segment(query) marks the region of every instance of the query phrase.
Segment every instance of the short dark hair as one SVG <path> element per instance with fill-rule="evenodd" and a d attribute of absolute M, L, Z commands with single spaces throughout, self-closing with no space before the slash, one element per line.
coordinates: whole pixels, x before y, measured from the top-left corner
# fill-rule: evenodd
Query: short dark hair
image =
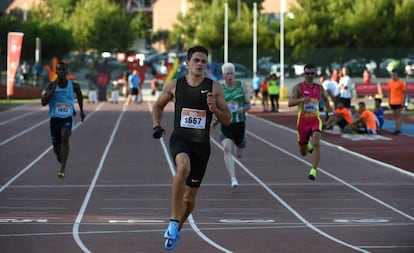
<path fill-rule="evenodd" d="M 310 64 L 306 64 L 304 67 L 304 71 L 306 69 L 314 69 L 315 68 L 314 65 Z"/>
<path fill-rule="evenodd" d="M 58 62 L 56 65 L 56 69 L 58 65 L 59 67 L 59 65 L 64 67 L 66 71 L 67 69 L 68 71 L 68 66 L 66 62 L 62 61 Z"/>
<path fill-rule="evenodd" d="M 366 107 L 366 106 L 365 102 L 362 101 L 358 103 L 359 106 L 363 106 Z"/>
<path fill-rule="evenodd" d="M 395 68 L 390 71 L 393 73 L 397 73 L 397 68 L 396 70 Z"/>
<path fill-rule="evenodd" d="M 190 60 L 193 54 L 197 52 L 200 52 L 206 54 L 208 57 L 208 49 L 202 46 L 197 45 L 197 46 L 192 47 L 188 49 L 187 54 L 187 59 Z"/>

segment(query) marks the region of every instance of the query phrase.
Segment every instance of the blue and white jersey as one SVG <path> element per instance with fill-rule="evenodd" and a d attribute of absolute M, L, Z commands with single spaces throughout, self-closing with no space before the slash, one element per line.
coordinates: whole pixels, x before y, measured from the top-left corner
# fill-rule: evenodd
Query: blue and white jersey
<path fill-rule="evenodd" d="M 67 80 L 67 85 L 65 88 L 61 88 L 57 86 L 50 100 L 49 105 L 49 113 L 50 117 L 57 118 L 62 118 L 73 117 L 75 108 L 74 107 L 75 96 L 74 93 L 73 84 L 71 80 Z"/>

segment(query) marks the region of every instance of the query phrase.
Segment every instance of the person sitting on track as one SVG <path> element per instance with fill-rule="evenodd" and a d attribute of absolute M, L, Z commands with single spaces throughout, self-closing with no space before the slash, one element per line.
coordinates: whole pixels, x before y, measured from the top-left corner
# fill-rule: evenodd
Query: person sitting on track
<path fill-rule="evenodd" d="M 378 134 L 378 126 L 375 114 L 371 111 L 367 109 L 366 108 L 365 102 L 360 102 L 358 103 L 359 107 L 359 116 L 350 124 L 349 124 L 345 127 L 345 131 L 348 133 L 356 132 L 360 134 Z"/>

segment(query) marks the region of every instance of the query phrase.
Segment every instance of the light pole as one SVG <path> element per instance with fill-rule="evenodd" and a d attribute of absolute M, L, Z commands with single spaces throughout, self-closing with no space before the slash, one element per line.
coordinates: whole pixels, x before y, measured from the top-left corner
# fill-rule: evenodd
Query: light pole
<path fill-rule="evenodd" d="M 224 6 L 224 63 L 227 63 L 228 61 L 228 3 L 225 3 Z"/>
<path fill-rule="evenodd" d="M 255 1 L 253 4 L 253 73 L 257 72 L 257 4 Z"/>
<path fill-rule="evenodd" d="M 280 74 L 281 72 L 280 81 L 280 89 L 283 93 L 284 81 L 284 14 L 286 10 L 286 0 L 281 0 L 280 5 L 281 3 L 280 10 Z"/>
<path fill-rule="evenodd" d="M 27 12 L 28 10 L 27 3 L 24 3 L 23 6 L 23 21 L 26 22 L 27 20 Z"/>

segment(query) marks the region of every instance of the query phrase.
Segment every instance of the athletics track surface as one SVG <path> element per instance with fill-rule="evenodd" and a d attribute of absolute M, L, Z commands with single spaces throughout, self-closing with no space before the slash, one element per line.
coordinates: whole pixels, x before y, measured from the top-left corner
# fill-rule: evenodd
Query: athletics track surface
<path fill-rule="evenodd" d="M 21 107 L 0 113 L 0 252 L 8 253 L 23 252 L 117 252 L 164 252 L 162 236 L 169 218 L 171 179 L 174 171 L 167 154 L 168 138 L 152 140 L 151 101 L 138 105 L 130 105 L 105 103 L 85 104 L 87 119 L 80 125 L 78 116 L 71 142 L 66 178 L 62 180 L 56 177 L 58 165 L 50 144 L 47 109 L 38 104 Z M 342 137 L 324 133 L 320 168 L 316 182 L 308 181 L 309 157 L 299 157 L 295 132 L 289 128 L 290 120 L 282 126 L 265 119 L 253 110 L 248 117 L 248 144 L 244 157 L 236 163 L 240 187 L 231 189 L 216 131 L 212 131 L 212 154 L 194 212 L 182 233 L 182 239 L 174 252 L 379 252 L 414 252 L 414 175 L 395 164 L 389 164 L 362 156 L 360 152 L 349 151 Z M 164 114 L 163 125 L 170 134 L 173 118 L 171 103 Z M 403 141 L 409 137 L 390 137 L 394 141 Z M 402 151 L 394 149 L 397 145 L 387 151 L 395 155 Z M 376 139 L 371 146 L 374 151 L 379 146 Z M 271 118 L 283 117 L 282 113 Z"/>

